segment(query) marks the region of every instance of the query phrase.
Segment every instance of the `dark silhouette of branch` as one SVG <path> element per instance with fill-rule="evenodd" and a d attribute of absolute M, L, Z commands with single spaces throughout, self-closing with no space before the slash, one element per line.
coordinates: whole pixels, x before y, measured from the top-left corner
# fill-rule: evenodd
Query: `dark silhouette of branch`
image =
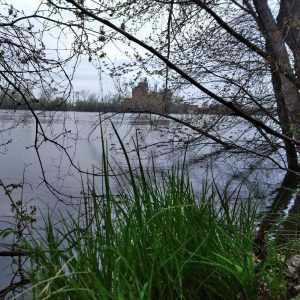
<path fill-rule="evenodd" d="M 263 50 L 256 45 L 254 44 L 246 38 L 241 34 L 236 31 L 229 25 L 217 14 L 205 4 L 205 1 L 199 0 L 192 0 L 194 3 L 203 9 L 213 17 L 223 29 L 225 29 L 228 33 L 234 37 L 240 42 L 246 46 L 251 50 L 256 53 L 263 58 L 268 62 L 271 64 L 271 62 L 269 62 L 270 58 L 270 57 L 269 53 Z M 299 82 L 292 73 L 287 70 L 279 64 L 277 64 L 278 70 L 278 71 L 286 77 L 292 82 L 300 89 L 300 84 Z M 256 17 L 254 18 L 259 26 L 260 26 L 260 22 L 256 15 Z M 251 15 L 255 15 L 252 9 L 251 11 Z"/>
<path fill-rule="evenodd" d="M 10 292 L 15 290 L 20 287 L 22 287 L 30 283 L 30 280 L 25 278 L 18 282 L 12 283 L 8 286 L 0 291 L 0 299 L 4 299 L 5 296 Z"/>
<path fill-rule="evenodd" d="M 70 3 L 76 7 L 83 13 L 87 15 L 104 24 L 114 30 L 118 32 L 130 40 L 141 46 L 153 54 L 160 59 L 165 63 L 172 69 L 193 85 L 206 94 L 231 110 L 238 116 L 248 121 L 254 125 L 260 127 L 268 133 L 281 139 L 292 142 L 297 145 L 300 145 L 300 141 L 294 139 L 283 134 L 279 133 L 275 130 L 266 125 L 262 122 L 252 117 L 245 112 L 241 109 L 236 106 L 231 102 L 224 100 L 224 99 L 205 87 L 196 80 L 190 76 L 179 67 L 170 61 L 155 49 L 127 32 L 118 27 L 109 21 L 98 16 L 89 10 L 83 7 L 73 0 L 66 0 Z"/>
<path fill-rule="evenodd" d="M 30 251 L 20 250 L 12 250 L 8 251 L 0 251 L 0 257 L 7 257 L 22 256 L 26 256 L 30 255 L 31 252 Z"/>

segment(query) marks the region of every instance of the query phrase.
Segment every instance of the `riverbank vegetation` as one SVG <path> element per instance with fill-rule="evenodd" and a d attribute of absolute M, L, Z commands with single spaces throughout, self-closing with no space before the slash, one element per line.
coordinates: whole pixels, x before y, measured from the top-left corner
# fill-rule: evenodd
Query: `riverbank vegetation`
<path fill-rule="evenodd" d="M 97 179 L 93 178 L 83 192 L 84 197 L 77 210 L 77 214 L 71 213 L 54 221 L 52 217 L 45 215 L 45 227 L 36 231 L 37 237 L 24 243 L 24 250 L 29 253 L 30 265 L 26 272 L 32 286 L 26 291 L 36 299 L 241 299 L 290 299 L 297 294 L 299 260 L 297 254 L 300 248 L 299 243 L 291 239 L 286 244 L 278 244 L 277 234 L 264 232 L 264 243 L 260 244 L 255 237 L 260 220 L 258 212 L 259 202 L 251 197 L 242 200 L 238 188 L 232 193 L 228 186 L 221 190 L 215 183 L 203 185 L 202 193 L 196 196 L 186 174 L 184 164 L 179 164 L 167 173 L 145 170 L 137 150 L 137 165 L 133 166 L 128 157 L 124 146 L 120 140 L 128 169 L 122 177 L 115 177 L 118 192 L 112 190 L 112 172 L 117 172 L 110 169 L 107 154 L 103 145 L 103 166 L 104 174 L 101 193 L 97 191 Z M 294 257 L 294 265 L 289 261 Z"/>
<path fill-rule="evenodd" d="M 276 244 L 276 240 L 268 240 L 267 255 L 263 260 L 258 259 L 253 252 L 253 239 L 256 219 L 255 208 L 250 206 L 250 201 L 239 203 L 226 194 L 210 193 L 214 187 L 206 187 L 200 199 L 196 199 L 190 187 L 179 171 L 174 169 L 163 181 L 162 186 L 158 186 L 154 181 L 146 182 L 141 177 L 135 181 L 135 188 L 123 190 L 118 196 L 113 196 L 109 189 L 104 197 L 97 197 L 93 189 L 87 192 L 77 216 L 70 216 L 57 225 L 49 218 L 44 229 L 44 237 L 33 241 L 30 247 L 32 254 L 30 258 L 32 265 L 29 274 L 32 285 L 31 291 L 36 299 L 218 299 L 286 299 L 293 295 L 292 284 L 297 276 L 293 279 L 286 276 L 287 260 L 298 247 L 292 241 L 282 250 Z M 216 208 L 214 201 L 219 201 L 220 207 Z M 234 201 L 233 207 L 229 206 L 229 200 Z"/>

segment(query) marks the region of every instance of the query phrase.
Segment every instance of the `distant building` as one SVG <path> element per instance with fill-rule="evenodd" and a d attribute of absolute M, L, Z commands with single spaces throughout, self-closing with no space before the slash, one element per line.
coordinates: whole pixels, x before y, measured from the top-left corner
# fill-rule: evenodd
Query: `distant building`
<path fill-rule="evenodd" d="M 139 82 L 137 86 L 132 88 L 132 99 L 135 100 L 141 100 L 148 96 L 149 90 L 147 79 L 146 77 L 142 82 Z"/>
<path fill-rule="evenodd" d="M 168 113 L 172 112 L 177 113 L 189 113 L 193 114 L 198 113 L 199 107 L 191 104 L 183 103 L 176 103 L 172 102 L 173 94 L 171 90 L 166 88 L 158 90 L 156 85 L 153 91 L 149 89 L 147 78 L 140 82 L 136 86 L 132 88 L 132 98 L 124 99 L 123 106 L 126 110 L 141 111 L 149 111 L 163 113 Z"/>
<path fill-rule="evenodd" d="M 169 103 L 170 101 L 171 103 L 172 97 L 173 95 L 171 90 L 166 88 L 164 89 L 159 91 L 155 91 L 150 94 L 154 97 L 155 97 L 159 98 Z"/>
<path fill-rule="evenodd" d="M 149 99 L 157 102 L 160 101 L 164 100 L 165 101 L 170 102 L 172 98 L 172 93 L 170 89 L 157 90 L 157 86 L 156 85 L 154 90 L 150 90 L 148 85 L 147 78 L 144 79 L 144 80 L 138 83 L 138 85 L 132 88 L 132 100 L 136 102 L 136 100 L 141 102 Z"/>
<path fill-rule="evenodd" d="M 139 111 L 145 111 L 143 110 L 158 112 L 167 112 L 170 106 L 172 97 L 172 93 L 170 89 L 161 90 L 157 90 L 157 86 L 155 86 L 154 90 L 150 90 L 147 79 L 146 77 L 143 81 L 139 82 L 136 86 L 132 88 L 132 99 L 126 99 L 124 104 L 126 108 Z"/>

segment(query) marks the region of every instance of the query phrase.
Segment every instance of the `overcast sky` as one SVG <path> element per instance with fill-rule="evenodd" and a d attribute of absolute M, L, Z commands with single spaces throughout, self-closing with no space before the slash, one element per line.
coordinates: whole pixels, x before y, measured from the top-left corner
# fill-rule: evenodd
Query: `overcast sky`
<path fill-rule="evenodd" d="M 116 85 L 118 81 L 117 79 L 113 80 L 105 71 L 103 67 L 105 60 L 113 62 L 115 66 L 120 65 L 125 62 L 132 62 L 123 51 L 127 50 L 129 53 L 133 53 L 129 47 L 117 41 L 117 48 L 110 43 L 104 50 L 107 58 L 102 61 L 97 61 L 94 59 L 90 62 L 88 56 L 81 56 L 80 63 L 76 68 L 76 71 L 72 81 L 74 93 L 81 90 L 86 90 L 98 94 L 100 99 L 113 94 L 117 93 Z M 40 3 L 40 0 L 6 0 L 8 4 L 11 4 L 19 10 L 23 10 L 27 14 L 31 14 L 37 9 Z M 54 36 L 59 32 L 56 28 L 51 29 L 52 37 L 46 34 L 44 36 L 47 48 L 54 49 L 52 52 L 54 56 L 57 48 L 57 38 Z M 164 80 L 160 75 L 147 76 L 151 88 L 157 85 L 160 89 L 164 84 Z M 142 39 L 152 34 L 152 29 L 151 25 L 146 23 L 136 34 L 137 37 Z M 71 36 L 63 36 L 63 42 L 58 48 L 71 48 L 71 43 L 73 40 Z M 133 73 L 129 74 L 121 75 L 121 83 L 124 82 L 129 83 L 136 74 Z M 195 88 L 186 89 L 179 94 L 184 97 L 188 91 L 190 98 L 194 97 Z M 140 46 L 134 45 L 137 48 L 140 55 L 144 55 L 147 51 Z M 67 11 L 63 17 L 65 20 L 74 16 L 71 12 L 69 16 Z M 63 56 L 70 51 L 65 49 L 60 51 L 60 56 Z M 95 22 L 95 30 L 99 30 L 101 24 Z M 116 25 L 121 26 L 121 20 L 113 20 Z M 70 64 L 67 69 L 71 74 L 72 67 Z M 132 93 L 130 87 L 128 90 L 129 94 Z M 163 19 L 161 21 L 163 25 L 166 20 Z M 141 80 L 143 79 L 145 75 L 141 75 Z M 130 24 L 126 24 L 126 26 L 130 26 Z"/>
<path fill-rule="evenodd" d="M 88 62 L 88 57 L 82 56 L 80 63 L 76 69 L 75 75 L 73 81 L 74 91 L 84 90 L 88 90 L 97 94 L 103 94 L 103 96 L 116 92 L 115 84 L 111 77 L 105 73 L 101 72 L 101 77 L 99 77 L 99 67 L 101 67 L 101 62 L 97 61 Z M 37 8 L 41 1 L 37 0 L 7 0 L 7 3 L 12 5 L 19 10 L 23 10 L 27 14 L 33 13 Z M 105 50 L 107 57 L 117 65 L 128 60 L 124 54 L 115 47 L 109 45 Z M 52 44 L 54 49 L 56 46 L 56 41 L 50 38 L 45 42 L 48 42 L 48 46 Z M 123 80 L 129 81 L 129 77 L 124 76 Z"/>

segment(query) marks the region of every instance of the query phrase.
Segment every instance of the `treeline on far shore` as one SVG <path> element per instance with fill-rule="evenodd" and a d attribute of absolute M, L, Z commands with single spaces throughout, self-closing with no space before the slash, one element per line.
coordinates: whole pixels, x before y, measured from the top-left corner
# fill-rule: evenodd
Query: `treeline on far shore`
<path fill-rule="evenodd" d="M 66 111 L 64 110 L 73 111 L 96 112 L 119 112 L 123 110 L 121 102 L 113 101 L 107 101 L 106 99 L 102 101 L 92 100 L 85 100 L 67 101 L 61 98 L 56 98 L 52 100 L 40 99 L 32 99 L 32 97 L 28 97 L 26 100 L 13 98 L 6 96 L 0 96 L 0 109 L 23 110 L 28 109 L 29 105 L 33 110 L 58 111 Z"/>
<path fill-rule="evenodd" d="M 95 94 L 84 91 L 75 93 L 75 100 L 65 100 L 64 98 L 56 96 L 43 94 L 37 97 L 33 97 L 31 93 L 22 93 L 26 96 L 26 100 L 17 92 L 13 93 L 13 92 L 8 93 L 0 92 L 0 109 L 19 110 L 27 110 L 30 106 L 33 110 L 50 111 L 70 111 L 93 112 L 102 112 L 106 113 L 111 112 L 117 112 L 121 113 L 128 112 L 137 112 L 150 111 L 156 113 L 189 114 L 204 114 L 227 115 L 232 115 L 232 111 L 220 104 L 198 106 L 193 104 L 187 103 L 181 98 L 177 97 L 169 101 L 165 102 L 161 99 L 142 99 L 138 101 L 134 101 L 130 98 L 117 95 L 110 96 L 100 99 Z M 265 112 L 252 107 L 244 107 L 244 110 L 248 112 L 251 115 L 263 115 Z M 273 114 L 275 112 L 269 110 L 269 114 Z"/>
<path fill-rule="evenodd" d="M 33 110 L 50 111 L 70 111 L 93 112 L 125 112 L 148 111 L 174 113 L 190 113 L 185 109 L 173 106 L 168 107 L 168 109 L 162 111 L 151 107 L 130 107 L 125 103 L 99 102 L 81 101 L 77 101 L 74 103 L 67 102 L 53 103 L 49 103 L 35 102 L 29 101 L 30 106 Z M 24 103 L 6 103 L 0 102 L 0 109 L 17 110 L 28 110 L 28 104 Z"/>
<path fill-rule="evenodd" d="M 66 111 L 99 112 L 125 112 L 146 111 L 150 111 L 164 113 L 198 113 L 195 111 L 191 112 L 191 106 L 195 110 L 196 106 L 183 102 L 183 99 L 176 98 L 172 101 L 168 101 L 166 104 L 160 99 L 151 100 L 150 102 L 145 99 L 137 102 L 131 102 L 131 98 L 114 95 L 100 99 L 97 95 L 84 91 L 75 93 L 74 100 L 66 100 L 62 97 L 50 95 L 44 93 L 34 98 L 31 93 L 23 93 L 26 97 L 26 101 L 18 92 L 0 93 L 0 109 L 23 110 L 28 109 L 29 104 L 33 110 L 58 111 Z"/>

